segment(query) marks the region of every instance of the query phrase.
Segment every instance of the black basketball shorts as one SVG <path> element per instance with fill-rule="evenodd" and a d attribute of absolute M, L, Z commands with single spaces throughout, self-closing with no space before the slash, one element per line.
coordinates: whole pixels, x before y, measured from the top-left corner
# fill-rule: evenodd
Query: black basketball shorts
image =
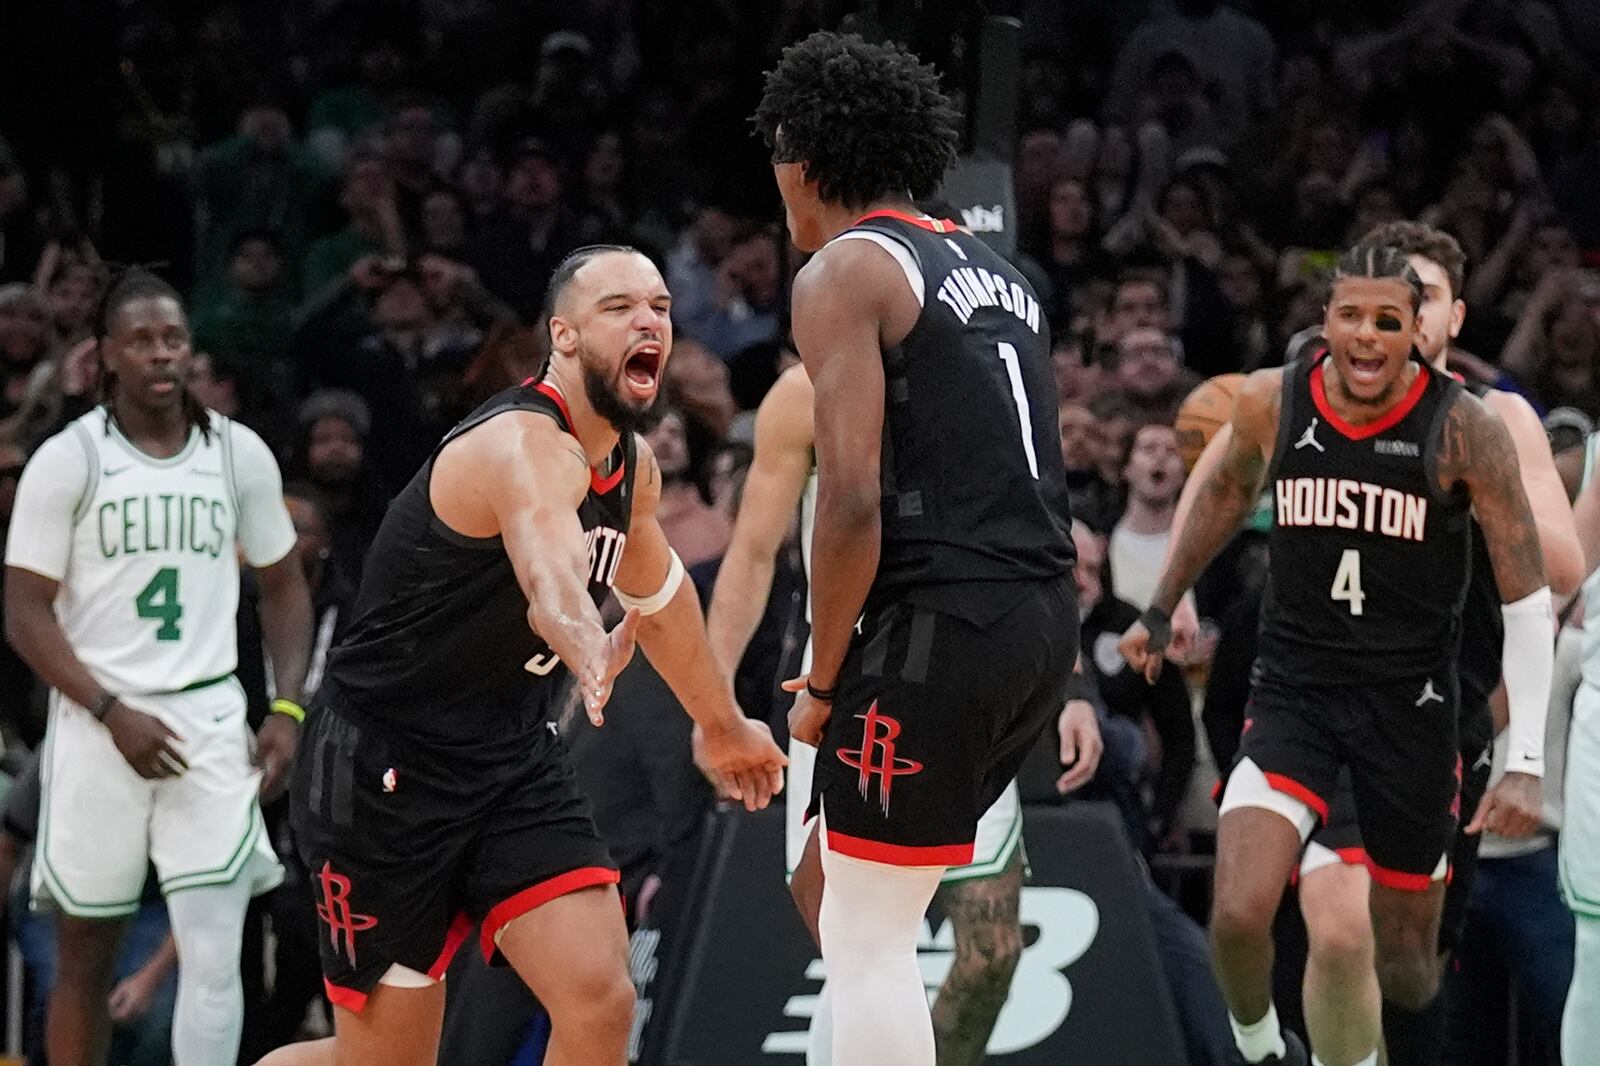
<path fill-rule="evenodd" d="M 464 765 L 436 751 L 378 731 L 333 708 L 320 704 L 308 718 L 291 789 L 293 825 L 319 921 L 321 964 L 330 1001 L 357 1012 L 391 966 L 396 964 L 438 979 L 473 929 L 481 924 L 481 946 L 487 960 L 500 963 L 494 937 L 511 920 L 570 891 L 618 882 L 618 872 L 600 839 L 559 737 L 545 728 L 500 766 Z"/>
<path fill-rule="evenodd" d="M 1439 940 L 1440 952 L 1449 954 L 1459 945 L 1466 921 L 1469 901 L 1476 874 L 1481 834 L 1467 835 L 1463 830 L 1469 825 L 1487 789 L 1491 768 L 1488 750 L 1459 755 L 1457 766 L 1461 789 L 1455 808 L 1456 829 L 1451 850 Z M 1334 862 L 1371 867 L 1358 822 L 1350 774 L 1342 770 L 1330 805 L 1327 823 L 1315 830 L 1308 841 L 1299 872 L 1302 878 L 1323 866 Z"/>
<path fill-rule="evenodd" d="M 901 866 L 958 866 L 972 862 L 977 821 L 1014 778 L 1031 744 L 1059 716 L 1076 656 L 1079 630 L 1075 583 L 1070 577 L 1042 583 L 1019 582 L 975 588 L 970 608 L 951 611 L 897 601 L 863 620 L 844 660 L 833 712 L 818 751 L 809 816 L 822 812 L 828 847 L 838 854 Z"/>
<path fill-rule="evenodd" d="M 1273 676 L 1258 677 L 1253 686 L 1237 761 L 1228 786 L 1232 793 L 1240 764 L 1251 759 L 1272 789 L 1301 801 L 1322 827 L 1321 846 L 1367 866 L 1376 882 L 1391 888 L 1420 892 L 1447 875 L 1459 801 L 1456 720 L 1458 697 L 1453 671 L 1443 670 L 1399 682 L 1337 686 L 1298 685 Z M 1348 770 L 1350 816 L 1334 818 L 1338 783 L 1343 769 Z M 1224 811 L 1237 804 L 1230 794 L 1224 794 Z"/>

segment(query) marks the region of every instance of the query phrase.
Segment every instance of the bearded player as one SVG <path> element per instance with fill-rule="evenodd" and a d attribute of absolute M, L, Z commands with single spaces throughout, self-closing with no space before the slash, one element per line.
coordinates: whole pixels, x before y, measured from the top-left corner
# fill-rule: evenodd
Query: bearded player
<path fill-rule="evenodd" d="M 444 999 L 441 980 L 453 954 L 476 925 L 485 957 L 512 965 L 550 1013 L 554 1029 L 545 1061 L 553 1066 L 622 1066 L 634 1003 L 616 869 L 600 840 L 558 734 L 557 719 L 570 680 L 596 726 L 616 676 L 631 657 L 635 637 L 701 729 L 701 760 L 752 810 L 781 788 L 782 757 L 765 726 L 743 718 L 708 648 L 697 598 L 655 518 L 661 474 L 637 431 L 648 425 L 671 344 L 670 297 L 654 265 L 631 247 L 601 245 L 575 251 L 557 268 L 547 299 L 552 356 L 544 376 L 497 395 L 452 431 L 389 509 L 375 541 L 349 631 L 330 659 L 293 784 L 295 827 L 325 932 L 321 945 L 326 986 L 336 1009 L 336 1058 L 324 1047 L 276 1052 L 273 1063 L 432 1064 L 436 1058 Z M 628 612 L 610 634 L 602 627 L 598 605 L 613 590 Z"/>

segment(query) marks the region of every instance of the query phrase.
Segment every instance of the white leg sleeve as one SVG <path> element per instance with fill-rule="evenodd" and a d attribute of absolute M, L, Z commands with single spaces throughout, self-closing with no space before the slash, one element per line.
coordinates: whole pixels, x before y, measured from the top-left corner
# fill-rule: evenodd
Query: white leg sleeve
<path fill-rule="evenodd" d="M 236 1061 L 242 1032 L 244 1007 L 240 965 L 243 924 L 250 897 L 251 883 L 243 876 L 228 884 L 193 888 L 172 893 L 166 900 L 179 958 L 178 988 L 172 1028 L 174 1066 L 215 1066 Z"/>
<path fill-rule="evenodd" d="M 819 924 L 832 1001 L 833 1035 L 833 1066 L 935 1066 L 935 1043 L 928 1000 L 917 959 L 917 947 L 926 911 L 940 883 L 945 867 L 903 868 L 841 856 L 824 848 L 822 858 L 825 877 Z"/>
<path fill-rule="evenodd" d="M 806 1054 L 806 1066 L 832 1066 L 833 1021 L 830 982 L 825 981 L 819 994 L 817 1004 L 810 1024 Z"/>
<path fill-rule="evenodd" d="M 1565 1005 L 1561 1031 L 1562 1061 L 1569 1063 L 1587 1062 L 1600 1044 L 1600 919 L 1578 914 L 1576 918 L 1576 942 L 1574 974 Z"/>

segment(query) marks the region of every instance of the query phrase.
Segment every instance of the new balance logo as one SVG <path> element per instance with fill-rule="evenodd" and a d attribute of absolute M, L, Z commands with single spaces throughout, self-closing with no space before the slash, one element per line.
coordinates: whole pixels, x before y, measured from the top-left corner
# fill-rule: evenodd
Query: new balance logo
<path fill-rule="evenodd" d="M 889 813 L 893 780 L 896 776 L 913 775 L 922 771 L 923 765 L 915 760 L 897 757 L 895 742 L 902 728 L 898 720 L 879 713 L 878 704 L 875 700 L 866 713 L 855 716 L 864 722 L 862 746 L 856 750 L 841 749 L 836 753 L 841 762 L 859 771 L 858 787 L 863 800 L 868 797 L 869 787 L 874 777 L 879 779 L 878 789 L 881 809 L 885 817 Z"/>
<path fill-rule="evenodd" d="M 1315 431 L 1319 423 L 1319 419 L 1314 416 L 1303 434 L 1294 445 L 1294 449 L 1299 450 L 1309 446 L 1320 452 L 1325 452 L 1325 448 L 1315 437 Z"/>
<path fill-rule="evenodd" d="M 1445 703 L 1444 697 L 1437 693 L 1431 678 L 1428 679 L 1422 692 L 1418 699 L 1414 702 L 1414 706 L 1420 707 L 1430 702 L 1434 702 Z"/>

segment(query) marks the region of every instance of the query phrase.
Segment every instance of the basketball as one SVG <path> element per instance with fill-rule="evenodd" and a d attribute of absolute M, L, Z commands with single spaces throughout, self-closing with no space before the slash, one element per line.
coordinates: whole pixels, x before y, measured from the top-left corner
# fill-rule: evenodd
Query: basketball
<path fill-rule="evenodd" d="M 1199 385 L 1187 396 L 1180 407 L 1175 424 L 1178 447 L 1186 472 L 1191 472 L 1201 453 L 1220 427 L 1230 419 L 1235 396 L 1245 376 L 1239 373 L 1229 373 L 1210 378 Z"/>

